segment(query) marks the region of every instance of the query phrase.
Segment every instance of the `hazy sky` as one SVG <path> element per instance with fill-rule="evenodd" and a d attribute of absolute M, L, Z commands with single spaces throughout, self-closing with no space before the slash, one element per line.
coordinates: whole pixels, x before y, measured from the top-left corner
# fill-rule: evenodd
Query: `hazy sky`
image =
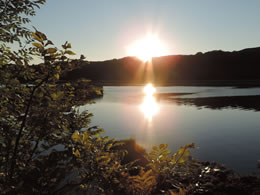
<path fill-rule="evenodd" d="M 36 15 L 32 20 L 32 24 L 41 31 L 43 32 L 58 46 L 67 41 L 71 42 L 74 51 L 79 54 L 84 54 L 88 60 L 105 60 L 115 58 L 119 58 L 127 56 L 126 47 L 134 41 L 143 37 L 149 32 L 156 33 L 161 40 L 166 43 L 169 50 L 169 54 L 193 54 L 199 51 L 205 52 L 205 51 L 221 49 L 230 51 L 243 49 L 244 48 L 260 46 L 260 0 L 156 0 L 51 0 L 47 0 L 47 3 L 38 10 Z"/>

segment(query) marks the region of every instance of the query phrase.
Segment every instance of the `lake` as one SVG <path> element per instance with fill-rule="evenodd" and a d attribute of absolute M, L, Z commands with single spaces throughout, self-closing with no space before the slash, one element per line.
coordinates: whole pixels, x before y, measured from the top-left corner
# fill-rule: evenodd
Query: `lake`
<path fill-rule="evenodd" d="M 257 172 L 257 162 L 260 158 L 260 88 L 209 87 L 156 87 L 156 93 L 152 101 L 147 101 L 143 92 L 143 86 L 108 86 L 104 88 L 104 96 L 96 100 L 95 104 L 86 105 L 80 107 L 80 111 L 87 110 L 95 114 L 90 125 L 97 125 L 105 130 L 105 134 L 112 138 L 121 139 L 135 138 L 137 142 L 149 151 L 153 145 L 157 145 L 161 143 L 167 143 L 170 150 L 174 152 L 181 146 L 193 142 L 199 147 L 192 151 L 192 155 L 202 161 L 215 161 L 235 170 L 242 174 Z"/>

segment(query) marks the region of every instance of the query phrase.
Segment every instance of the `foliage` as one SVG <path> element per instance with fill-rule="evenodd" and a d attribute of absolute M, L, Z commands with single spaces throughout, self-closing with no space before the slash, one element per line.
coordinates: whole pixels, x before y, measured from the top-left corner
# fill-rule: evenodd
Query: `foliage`
<path fill-rule="evenodd" d="M 20 1 L 14 0 L 1 0 L 0 3 L 0 42 L 10 43 L 17 42 L 17 41 L 21 43 L 21 38 L 24 38 L 29 39 L 31 35 L 30 31 L 23 25 L 26 24 L 30 22 L 30 17 L 35 15 L 35 8 L 39 8 L 40 5 L 45 3 L 45 0 L 24 0 Z"/>
<path fill-rule="evenodd" d="M 176 194 L 184 194 L 184 188 L 186 187 L 174 180 L 174 174 L 179 173 L 185 173 L 191 164 L 195 165 L 196 161 L 190 158 L 188 148 L 195 148 L 194 144 L 188 144 L 182 147 L 174 154 L 170 156 L 171 152 L 167 151 L 167 144 L 162 144 L 158 147 L 154 145 L 153 151 L 146 155 L 147 163 L 146 165 L 137 165 L 135 160 L 127 163 L 122 163 L 127 154 L 131 149 L 127 151 L 114 149 L 120 147 L 124 148 L 124 144 L 128 141 L 117 141 L 108 139 L 108 137 L 103 138 L 99 136 L 100 130 L 92 132 L 88 130 L 80 132 L 76 132 L 71 136 L 75 143 L 73 150 L 74 155 L 76 156 L 79 167 L 78 177 L 80 178 L 78 185 L 89 193 L 106 194 Z M 133 154 L 138 155 L 138 150 Z"/>
<path fill-rule="evenodd" d="M 71 136 L 74 131 L 87 127 L 90 120 L 91 114 L 78 112 L 76 106 L 89 102 L 93 95 L 101 93 L 99 89 L 94 86 L 87 80 L 82 80 L 72 83 L 59 83 L 59 77 L 67 71 L 77 66 L 82 62 L 83 58 L 79 60 L 70 60 L 67 56 L 75 54 L 70 50 L 71 44 L 67 42 L 63 46 L 62 50 L 57 49 L 49 39 L 42 33 L 37 31 L 31 35 L 35 41 L 29 49 L 31 55 L 39 56 L 44 62 L 36 66 L 30 66 L 26 60 L 21 58 L 13 53 L 6 53 L 4 57 L 12 64 L 7 64 L 5 60 L 1 61 L 0 72 L 1 77 L 0 100 L 1 109 L 0 112 L 0 158 L 1 162 L 0 167 L 0 188 L 3 193 L 48 193 L 56 190 L 60 183 L 64 181 L 64 176 L 69 175 L 73 167 L 72 141 Z M 85 92 L 84 99 L 80 99 L 76 96 L 81 92 L 83 88 Z"/>
<path fill-rule="evenodd" d="M 31 48 L 27 48 L 27 45 L 32 42 L 32 37 L 31 32 L 25 25 L 30 22 L 30 17 L 35 16 L 35 9 L 40 7 L 40 5 L 44 4 L 46 0 L 23 0 L 19 1 L 15 0 L 0 0 L 0 64 L 1 68 L 4 64 L 16 63 L 14 64 L 23 65 L 23 64 L 27 65 L 32 58 L 31 54 L 32 54 Z M 15 72 L 19 72 L 22 70 L 18 67 L 19 70 L 15 70 Z M 2 77 L 5 75 L 0 75 Z M 18 45 L 15 44 L 18 43 Z"/>

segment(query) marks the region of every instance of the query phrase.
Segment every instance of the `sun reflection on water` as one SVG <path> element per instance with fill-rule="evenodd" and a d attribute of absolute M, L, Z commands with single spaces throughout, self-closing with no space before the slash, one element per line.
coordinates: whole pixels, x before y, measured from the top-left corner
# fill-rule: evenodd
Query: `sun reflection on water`
<path fill-rule="evenodd" d="M 145 97 L 144 96 L 143 102 L 140 106 L 141 111 L 144 113 L 145 118 L 147 118 L 149 122 L 151 122 L 153 117 L 153 116 L 157 114 L 159 110 L 159 106 L 157 102 L 156 101 L 155 97 L 153 96 L 156 90 L 152 85 L 153 84 L 147 84 L 144 89 Z"/>

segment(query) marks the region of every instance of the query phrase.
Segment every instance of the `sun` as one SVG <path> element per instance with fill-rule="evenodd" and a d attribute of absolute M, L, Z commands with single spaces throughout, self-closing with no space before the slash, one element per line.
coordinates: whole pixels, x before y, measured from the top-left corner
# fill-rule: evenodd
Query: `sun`
<path fill-rule="evenodd" d="M 156 57 L 166 55 L 167 52 L 165 47 L 164 45 L 156 35 L 152 34 L 147 34 L 143 39 L 139 40 L 136 41 L 127 48 L 128 52 L 127 50 L 129 56 L 135 56 L 137 57 L 144 62 L 149 61 L 153 58 L 151 57 Z"/>

